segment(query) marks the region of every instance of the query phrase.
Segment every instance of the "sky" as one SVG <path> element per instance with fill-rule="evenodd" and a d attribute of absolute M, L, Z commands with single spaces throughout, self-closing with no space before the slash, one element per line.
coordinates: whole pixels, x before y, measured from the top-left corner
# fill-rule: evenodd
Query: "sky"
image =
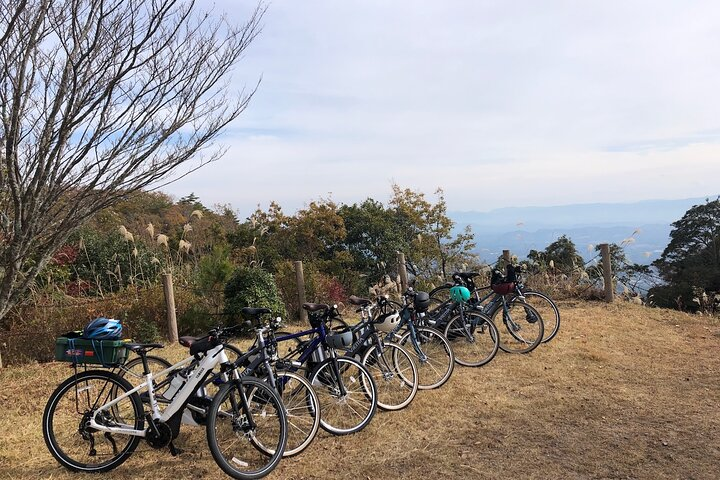
<path fill-rule="evenodd" d="M 439 186 L 444 192 L 449 211 L 486 211 L 498 208 L 686 198 L 720 194 L 720 1 L 649 1 L 471 0 L 274 0 L 267 8 L 263 29 L 234 71 L 231 92 L 262 81 L 247 110 L 229 126 L 215 144 L 227 150 L 223 158 L 162 189 L 177 197 L 194 192 L 205 205 L 230 204 L 243 219 L 259 206 L 264 209 L 275 200 L 290 214 L 313 200 L 328 198 L 348 205 L 369 198 L 387 202 L 393 183 L 431 195 Z M 256 4 L 247 0 L 198 1 L 199 7 L 227 13 L 229 21 L 242 24 Z"/>

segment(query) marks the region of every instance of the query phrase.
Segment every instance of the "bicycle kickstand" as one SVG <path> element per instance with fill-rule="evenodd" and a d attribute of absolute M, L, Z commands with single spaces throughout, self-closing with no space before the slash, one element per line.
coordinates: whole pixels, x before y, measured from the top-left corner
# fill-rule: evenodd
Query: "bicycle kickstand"
<path fill-rule="evenodd" d="M 169 444 L 169 449 L 172 456 L 175 457 L 183 453 L 183 450 L 179 448 L 178 448 L 173 444 L 175 443 L 171 441 Z"/>

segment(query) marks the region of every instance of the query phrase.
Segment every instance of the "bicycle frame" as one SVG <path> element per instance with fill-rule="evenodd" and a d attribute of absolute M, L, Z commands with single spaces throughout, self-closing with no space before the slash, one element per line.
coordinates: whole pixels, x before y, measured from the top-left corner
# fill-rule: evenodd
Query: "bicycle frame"
<path fill-rule="evenodd" d="M 305 336 L 317 334 L 317 336 L 313 337 L 308 344 L 302 345 L 293 350 L 282 359 L 284 360 L 294 355 L 299 352 L 302 352 L 297 361 L 302 365 L 309 359 L 316 350 L 322 351 L 322 346 L 325 342 L 326 332 L 324 321 L 321 320 L 318 326 L 311 329 L 293 334 L 282 336 L 274 340 L 279 343 L 285 341 L 299 338 Z M 330 358 L 333 359 L 331 367 L 337 380 L 341 395 L 346 395 L 346 389 L 341 376 L 337 361 L 336 353 L 334 349 L 330 349 Z M 293 364 L 294 370 L 297 370 L 297 366 Z"/>
<path fill-rule="evenodd" d="M 297 361 L 303 364 L 310 358 L 312 354 L 323 342 L 326 334 L 324 324 L 321 323 L 319 327 L 314 328 L 300 332 L 275 338 L 275 342 L 279 343 L 290 340 L 297 339 L 301 337 L 317 334 L 319 335 L 310 340 L 310 343 L 300 346 L 290 352 L 284 359 L 301 351 L 303 351 Z"/>
<path fill-rule="evenodd" d="M 174 399 L 161 411 L 154 392 L 153 379 L 166 376 L 173 371 L 190 364 L 195 360 L 194 356 L 189 357 L 156 374 L 149 373 L 145 375 L 146 381 L 96 409 L 90 421 L 90 427 L 98 431 L 142 437 L 146 437 L 146 430 L 138 430 L 130 428 L 116 427 L 110 427 L 97 423 L 96 419 L 97 415 L 110 409 L 121 401 L 142 390 L 147 388 L 148 396 L 151 409 L 150 415 L 153 420 L 159 420 L 166 422 L 185 406 L 186 402 L 218 364 L 228 363 L 228 358 L 224 351 L 224 345 L 221 344 L 205 352 L 205 356 L 199 361 L 197 367 L 193 369 L 185 384 L 175 395 Z M 239 376 L 235 369 L 234 378 L 238 380 Z"/>
<path fill-rule="evenodd" d="M 401 319 L 399 323 L 392 331 L 388 333 L 386 337 L 394 339 L 402 328 L 407 325 L 407 327 L 410 332 L 410 337 L 412 341 L 413 347 L 421 362 L 427 361 L 427 356 L 421 349 L 417 337 L 417 331 L 414 322 L 413 314 L 411 312 L 409 306 L 406 305 L 400 312 L 400 317 Z"/>

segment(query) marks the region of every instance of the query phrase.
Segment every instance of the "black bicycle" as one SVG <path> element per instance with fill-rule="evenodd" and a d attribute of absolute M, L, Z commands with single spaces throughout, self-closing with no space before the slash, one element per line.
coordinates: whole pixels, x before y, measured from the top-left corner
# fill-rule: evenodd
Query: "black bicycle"
<path fill-rule="evenodd" d="M 353 334 L 353 344 L 346 349 L 345 356 L 359 359 L 371 374 L 376 385 L 378 394 L 378 407 L 387 411 L 399 410 L 408 406 L 415 397 L 418 389 L 419 379 L 418 370 L 411 356 L 404 348 L 399 345 L 383 339 L 381 333 L 389 333 L 401 320 L 397 312 L 385 314 L 381 313 L 377 314 L 379 307 L 385 299 L 381 296 L 376 302 L 351 295 L 348 302 L 359 307 L 357 313 L 361 314 L 361 322 L 349 328 Z"/>
<path fill-rule="evenodd" d="M 499 348 L 508 353 L 528 353 L 535 349 L 543 340 L 544 330 L 544 322 L 541 313 L 527 302 L 523 296 L 514 294 L 516 281 L 494 283 L 489 286 L 477 288 L 473 279 L 481 274 L 475 272 L 457 272 L 452 275 L 454 283 L 448 283 L 431 291 L 434 296 L 431 301 L 436 305 L 444 305 L 453 285 L 463 285 L 471 292 L 472 296 L 468 303 L 470 310 L 484 314 L 491 319 L 497 328 L 499 337 Z M 481 299 L 479 292 L 486 289 L 491 291 Z M 433 311 L 438 309 L 434 306 Z"/>
<path fill-rule="evenodd" d="M 459 297 L 459 293 L 454 298 L 450 298 L 429 310 L 426 317 L 428 323 L 442 331 L 451 344 L 455 358 L 455 362 L 464 366 L 477 367 L 489 363 L 496 355 L 500 345 L 500 336 L 497 328 L 491 319 L 483 313 L 473 308 L 466 302 L 470 299 Z M 465 287 L 461 284 L 457 283 L 455 287 Z M 465 295 L 469 294 L 468 290 L 465 290 Z"/>
<path fill-rule="evenodd" d="M 518 266 L 508 265 L 505 275 L 495 269 L 490 284 L 478 290 L 493 289 L 498 290 L 481 298 L 479 294 L 475 295 L 476 301 L 482 304 L 486 304 L 488 308 L 484 308 L 484 313 L 490 316 L 502 307 L 493 294 L 506 295 L 508 302 L 519 301 L 530 305 L 539 312 L 543 320 L 544 330 L 542 343 L 546 343 L 553 339 L 559 333 L 561 321 L 560 311 L 556 303 L 546 294 L 526 286 L 523 269 Z M 450 288 L 455 284 L 449 282 L 430 291 L 431 299 L 436 305 L 448 299 Z M 460 275 L 477 277 L 478 273 L 461 272 Z"/>
<path fill-rule="evenodd" d="M 413 355 L 419 374 L 419 389 L 432 389 L 440 387 L 448 381 L 454 369 L 454 354 L 450 344 L 446 337 L 438 330 L 429 326 L 425 320 L 425 315 L 430 304 L 430 299 L 428 293 L 415 291 L 411 286 L 403 295 L 404 303 L 396 312 L 394 305 L 389 302 L 380 307 L 387 313 L 397 312 L 399 321 L 385 337 L 385 339 L 400 345 Z"/>

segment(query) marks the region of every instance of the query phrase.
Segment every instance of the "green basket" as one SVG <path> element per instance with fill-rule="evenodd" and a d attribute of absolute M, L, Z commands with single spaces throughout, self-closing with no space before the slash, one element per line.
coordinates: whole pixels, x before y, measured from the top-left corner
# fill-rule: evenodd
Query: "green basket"
<path fill-rule="evenodd" d="M 123 340 L 90 340 L 78 338 L 59 337 L 56 341 L 55 354 L 55 359 L 59 361 L 70 362 L 76 364 L 88 364 L 108 366 L 115 366 L 124 364 L 128 356 L 128 351 Z"/>

